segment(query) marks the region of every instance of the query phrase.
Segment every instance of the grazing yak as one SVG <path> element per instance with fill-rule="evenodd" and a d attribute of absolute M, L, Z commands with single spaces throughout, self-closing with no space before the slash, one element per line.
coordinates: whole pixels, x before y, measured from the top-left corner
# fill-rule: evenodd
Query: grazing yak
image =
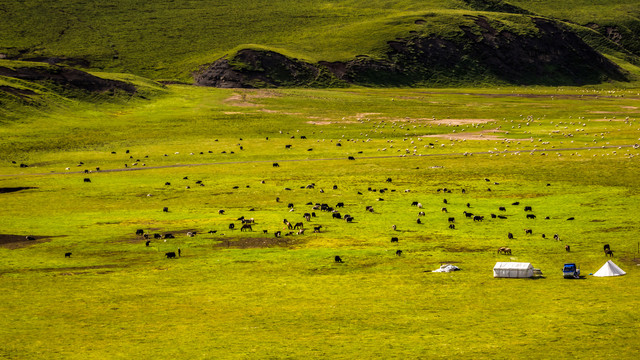
<path fill-rule="evenodd" d="M 392 237 L 391 240 L 391 242 L 396 242 L 396 244 L 399 240 L 398 237 Z"/>
<path fill-rule="evenodd" d="M 136 235 L 140 235 L 140 236 L 144 234 L 144 230 L 142 229 L 137 229 L 136 231 Z"/>
<path fill-rule="evenodd" d="M 168 212 L 169 211 L 168 207 L 163 207 L 163 212 Z"/>
<path fill-rule="evenodd" d="M 168 259 L 172 259 L 176 258 L 176 253 L 174 252 L 169 252 L 165 253 L 165 255 Z"/>
<path fill-rule="evenodd" d="M 610 256 L 608 257 L 613 257 L 613 252 L 610 248 L 609 244 L 605 244 L 604 247 L 605 256 L 606 255 Z"/>
<path fill-rule="evenodd" d="M 524 209 L 524 211 L 532 211 L 532 207 L 530 206 L 525 206 Z"/>
<path fill-rule="evenodd" d="M 281 231 L 277 231 L 275 232 L 274 233 L 274 237 L 281 237 Z"/>
<path fill-rule="evenodd" d="M 449 229 L 455 229 L 455 224 L 449 224 Z"/>
<path fill-rule="evenodd" d="M 566 252 L 570 252 L 570 246 L 569 245 L 565 245 L 565 248 Z"/>
<path fill-rule="evenodd" d="M 532 229 L 525 229 L 525 234 L 530 235 L 528 234 L 532 234 Z"/>
<path fill-rule="evenodd" d="M 67 252 L 66 254 L 65 252 L 65 258 L 70 258 L 72 254 L 71 252 Z"/>
<path fill-rule="evenodd" d="M 396 256 L 401 256 L 402 254 L 402 250 L 397 250 L 396 252 Z"/>
<path fill-rule="evenodd" d="M 527 214 L 526 217 L 528 219 L 536 219 L 536 215 L 532 214 Z"/>
<path fill-rule="evenodd" d="M 253 231 L 252 228 L 253 227 L 249 224 L 244 224 L 242 225 L 240 230 L 243 231 Z"/>
<path fill-rule="evenodd" d="M 335 262 L 338 263 L 343 263 L 343 261 L 340 256 L 335 256 L 334 259 Z"/>

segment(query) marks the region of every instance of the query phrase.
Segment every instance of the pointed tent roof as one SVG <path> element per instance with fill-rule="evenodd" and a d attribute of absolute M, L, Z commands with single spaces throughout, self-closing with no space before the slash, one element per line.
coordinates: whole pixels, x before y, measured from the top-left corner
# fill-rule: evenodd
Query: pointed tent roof
<path fill-rule="evenodd" d="M 610 260 L 609 260 L 595 273 L 592 275 L 598 277 L 614 276 L 618 276 L 625 275 L 626 273 L 614 263 Z"/>

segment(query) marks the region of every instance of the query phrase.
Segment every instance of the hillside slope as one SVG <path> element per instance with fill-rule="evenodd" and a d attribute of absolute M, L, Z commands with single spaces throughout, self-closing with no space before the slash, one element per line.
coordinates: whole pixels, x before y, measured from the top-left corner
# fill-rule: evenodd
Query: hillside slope
<path fill-rule="evenodd" d="M 511 0 L 402 0 L 361 2 L 346 0 L 328 2 L 305 0 L 220 0 L 215 2 L 200 0 L 151 0 L 144 2 L 129 0 L 92 1 L 66 0 L 46 3 L 36 0 L 0 4 L 0 12 L 4 21 L 0 23 L 0 58 L 63 64 L 98 71 L 129 73 L 156 79 L 193 82 L 192 73 L 220 59 L 227 59 L 233 65 L 245 66 L 234 60 L 236 55 L 244 50 L 258 48 L 309 64 L 316 69 L 313 81 L 284 81 L 297 86 L 339 86 L 351 83 L 379 86 L 382 72 L 366 70 L 341 75 L 341 69 L 368 68 L 372 62 L 376 68 L 394 67 L 383 74 L 388 80 L 383 85 L 420 85 L 518 83 L 576 84 L 625 79 L 622 71 L 611 72 L 610 65 L 590 55 L 590 68 L 573 69 L 575 62 L 546 63 L 555 69 L 512 74 L 522 64 L 498 65 L 478 58 L 488 55 L 494 59 L 509 53 L 486 54 L 482 47 L 499 45 L 520 53 L 514 49 L 542 53 L 554 50 L 532 45 L 538 31 L 530 19 L 534 17 L 549 21 L 562 31 L 563 39 L 580 48 L 569 33 L 581 38 L 586 44 L 624 68 L 637 72 L 640 61 L 640 4 L 634 0 L 571 0 L 561 3 L 544 0 L 534 2 Z M 456 62 L 441 69 L 417 69 L 414 57 L 425 52 L 414 44 L 425 39 L 438 39 L 452 43 L 446 46 Z M 484 29 L 471 19 L 485 17 L 493 30 Z M 489 34 L 499 40 L 472 38 Z M 499 34 L 516 34 L 509 42 Z M 265 79 L 258 78 L 251 81 L 255 86 Z M 511 40 L 529 42 L 515 46 Z M 584 51 L 573 52 L 573 56 L 584 56 Z M 535 56 L 527 56 L 532 61 L 538 61 Z M 465 27 L 474 32 L 466 35 Z"/>
<path fill-rule="evenodd" d="M 627 75 L 622 69 L 589 46 L 574 33 L 560 23 L 537 17 L 525 17 L 532 24 L 525 31 L 510 24 L 513 20 L 522 20 L 522 18 L 491 19 L 484 16 L 463 15 L 455 22 L 459 24 L 459 32 L 447 37 L 435 35 L 426 27 L 420 31 L 413 31 L 410 37 L 388 41 L 388 48 L 384 57 L 378 59 L 367 56 L 360 56 L 348 61 L 310 63 L 290 58 L 272 51 L 251 49 L 243 49 L 231 57 L 221 59 L 195 74 L 195 82 L 200 85 L 222 87 L 262 87 L 305 86 L 353 84 L 373 86 L 432 86 L 440 84 L 472 83 L 476 82 L 530 85 L 578 85 L 593 84 L 609 80 L 628 81 Z M 428 19 L 416 19 L 415 24 L 426 24 Z"/>

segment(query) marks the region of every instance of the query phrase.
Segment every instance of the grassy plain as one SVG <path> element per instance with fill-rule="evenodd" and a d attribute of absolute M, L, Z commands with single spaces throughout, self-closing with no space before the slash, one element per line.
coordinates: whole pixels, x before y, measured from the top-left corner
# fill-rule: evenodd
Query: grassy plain
<path fill-rule="evenodd" d="M 638 90 L 545 88 L 461 89 L 226 90 L 173 85 L 124 104 L 80 101 L 4 124 L 0 131 L 0 188 L 31 188 L 1 194 L 0 234 L 37 236 L 37 241 L 7 243 L 0 246 L 0 329 L 2 358 L 56 359 L 155 358 L 636 358 L 640 352 L 638 242 L 639 150 L 633 147 L 640 137 Z M 606 260 L 601 247 L 607 242 L 615 252 L 614 261 L 628 273 L 624 277 L 563 280 L 560 270 L 564 262 L 577 262 L 585 275 L 596 271 Z M 526 261 L 541 269 L 545 277 L 536 280 L 494 279 L 491 270 L 496 261 Z M 340 213 L 354 216 L 353 224 L 321 211 L 307 223 L 301 214 L 313 211 L 309 203 L 345 204 Z M 274 237 L 285 219 L 305 222 L 306 234 Z M 256 219 L 253 233 L 227 229 L 240 216 Z M 135 229 L 153 233 L 174 233 L 176 239 L 152 239 L 148 248 Z M 463 270 L 449 274 L 430 273 L 442 263 L 453 263 Z M 486 216 L 481 223 L 464 218 L 463 210 Z M 181 258 L 168 260 L 163 253 L 181 248 Z M 499 246 L 512 247 L 512 257 L 495 254 Z M 524 206 L 532 206 L 537 219 L 525 219 Z M 421 224 L 413 200 L 423 203 Z M 448 229 L 447 217 L 455 217 L 456 230 Z M 508 219 L 492 219 L 492 212 Z M 338 254 L 345 263 L 333 263 Z M 311 230 L 322 224 L 320 234 Z"/>

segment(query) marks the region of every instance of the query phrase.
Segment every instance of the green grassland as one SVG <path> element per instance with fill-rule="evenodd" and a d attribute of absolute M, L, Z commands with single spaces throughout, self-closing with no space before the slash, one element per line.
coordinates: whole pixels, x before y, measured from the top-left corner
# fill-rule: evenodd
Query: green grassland
<path fill-rule="evenodd" d="M 194 1 L 69 0 L 49 2 L 27 0 L 0 3 L 0 71 L 47 75 L 78 66 L 101 78 L 135 85 L 100 92 L 49 79 L 30 80 L 0 74 L 0 359 L 261 358 L 471 358 L 475 359 L 602 358 L 635 359 L 640 355 L 639 295 L 640 129 L 638 2 L 630 0 L 508 1 L 493 0 L 357 1 Z M 455 38 L 479 14 L 515 34 L 535 34 L 533 23 L 519 13 L 556 19 L 629 73 L 629 81 L 579 87 L 461 87 L 486 83 L 483 78 L 437 83 L 441 88 L 374 89 L 353 86 L 336 89 L 218 89 L 186 85 L 197 68 L 244 49 L 271 50 L 303 61 L 346 61 L 363 54 L 375 60 L 386 56 L 388 41 L 416 34 Z M 492 269 L 497 260 L 530 262 L 544 274 L 536 279 L 494 279 Z M 611 244 L 616 262 L 628 275 L 615 278 L 591 277 L 606 261 L 603 245 Z M 584 276 L 579 280 L 564 280 L 560 271 L 565 262 L 577 262 Z M 353 223 L 312 208 L 315 204 L 340 204 L 339 213 L 353 215 Z M 462 269 L 448 274 L 430 272 L 448 262 Z M 304 223 L 304 235 L 286 228 L 284 220 Z M 241 231 L 239 217 L 254 218 L 253 231 Z M 65 64 L 62 68 L 24 60 L 47 60 Z M 464 211 L 484 216 L 483 222 L 464 217 Z M 511 247 L 512 256 L 496 254 L 501 246 Z M 164 254 L 180 249 L 181 257 L 169 260 Z M 151 235 L 149 247 L 137 229 Z M 175 238 L 152 238 L 170 232 Z M 302 214 L 316 213 L 308 222 Z"/>
<path fill-rule="evenodd" d="M 226 358 L 606 358 L 635 359 L 638 354 L 638 278 L 639 150 L 638 91 L 630 88 L 363 89 L 357 88 L 322 90 L 300 89 L 247 90 L 217 89 L 179 85 L 160 86 L 128 75 L 107 75 L 112 78 L 135 80 L 145 96 L 77 99 L 40 113 L 35 108 L 0 127 L 0 188 L 28 188 L 20 191 L 1 193 L 0 235 L 34 235 L 38 240 L 9 243 L 0 246 L 0 329 L 2 358 Z M 545 275 L 538 279 L 493 279 L 492 268 L 496 261 L 529 261 Z M 613 260 L 628 273 L 620 278 L 589 277 L 607 260 L 601 247 L 608 242 L 615 253 Z M 338 212 L 354 216 L 352 224 L 306 204 L 345 202 Z M 580 280 L 563 280 L 560 269 L 565 262 L 578 262 L 585 277 Z M 284 228 L 283 219 L 305 223 L 306 234 L 273 237 Z M 175 239 L 152 239 L 149 248 L 135 230 L 175 235 Z M 448 274 L 430 273 L 442 263 L 453 263 L 463 270 Z M 240 232 L 239 216 L 256 219 L 252 232 Z M 465 218 L 463 210 L 486 216 L 482 223 Z M 500 246 L 510 246 L 513 256 L 495 254 Z M 179 259 L 166 259 L 164 253 L 181 249 Z M 532 206 L 536 219 L 525 218 L 524 206 Z M 318 215 L 307 222 L 302 215 L 313 210 Z M 448 217 L 455 217 L 456 230 L 448 229 Z M 506 215 L 506 219 L 491 218 L 490 214 Z M 333 262 L 338 254 L 345 263 Z M 424 208 L 410 206 L 418 200 Z"/>
<path fill-rule="evenodd" d="M 0 10 L 4 20 L 0 25 L 0 53 L 10 58 L 59 58 L 70 64 L 83 64 L 94 70 L 135 74 L 157 79 L 174 79 L 191 82 L 191 73 L 201 66 L 240 49 L 258 46 L 310 61 L 345 61 L 361 54 L 380 59 L 387 51 L 387 41 L 408 36 L 413 30 L 448 37 L 460 32 L 459 25 L 471 21 L 465 15 L 481 15 L 500 20 L 508 19 L 513 31 L 529 31 L 530 22 L 502 12 L 505 2 L 499 1 L 428 0 L 420 1 L 294 1 L 288 0 L 266 1 L 186 1 L 158 0 L 142 2 L 127 0 L 96 1 L 73 0 L 56 1 L 45 6 L 38 0 L 2 3 Z M 618 63 L 637 62 L 640 51 L 637 35 L 639 9 L 635 0 L 599 1 L 574 0 L 570 2 L 544 1 L 511 1 L 506 4 L 536 15 L 570 22 L 587 34 L 582 35 L 592 46 L 599 45 L 597 50 L 609 53 L 621 50 L 618 45 L 627 49 L 627 59 L 619 55 Z M 606 27 L 613 27 L 620 38 L 606 33 Z M 598 24 L 598 29 L 586 28 L 588 24 Z M 416 25 L 417 19 L 425 22 Z"/>

